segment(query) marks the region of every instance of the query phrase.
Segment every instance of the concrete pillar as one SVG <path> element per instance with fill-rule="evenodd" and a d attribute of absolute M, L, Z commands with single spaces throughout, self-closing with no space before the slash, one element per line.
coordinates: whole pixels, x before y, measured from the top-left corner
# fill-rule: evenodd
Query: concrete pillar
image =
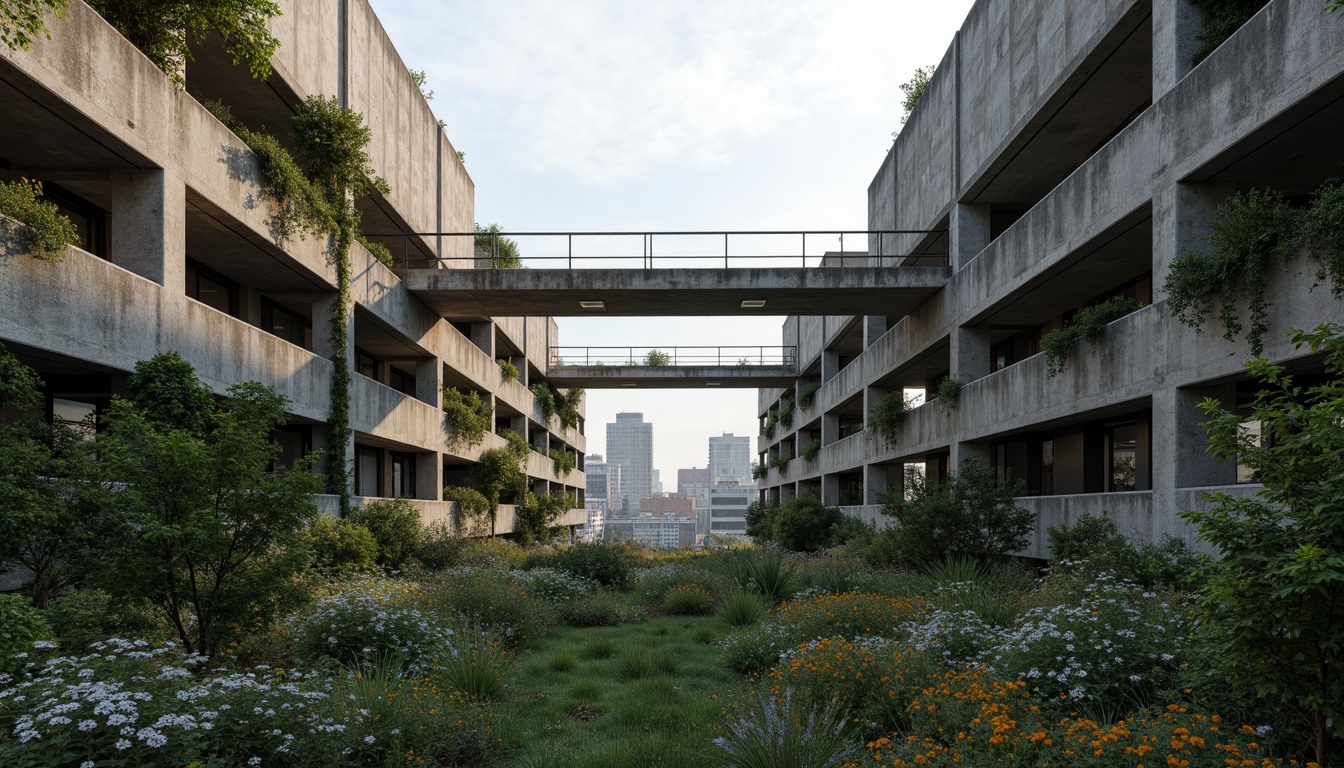
<path fill-rule="evenodd" d="M 415 398 L 437 408 L 442 408 L 443 372 L 443 365 L 437 357 L 422 357 L 417 360 L 415 374 L 416 387 Z"/>
<path fill-rule="evenodd" d="M 495 332 L 494 323 L 487 321 L 481 322 L 471 322 L 470 327 L 470 341 L 493 359 L 495 355 Z"/>
<path fill-rule="evenodd" d="M 840 355 L 839 351 L 823 350 L 820 355 L 821 369 L 821 378 L 822 382 L 828 381 L 836 375 L 840 369 Z"/>
<path fill-rule="evenodd" d="M 832 444 L 840 439 L 839 435 L 840 429 L 840 418 L 838 414 L 827 413 L 822 415 L 821 420 L 822 430 L 822 442 L 823 446 Z"/>
<path fill-rule="evenodd" d="M 821 500 L 824 505 L 829 506 L 838 506 L 840 503 L 840 487 L 839 476 L 834 474 L 827 474 L 822 476 L 821 481 Z"/>
<path fill-rule="evenodd" d="M 353 377 L 354 343 L 354 317 L 353 306 L 346 308 L 347 349 L 345 359 L 340 361 L 334 360 L 334 349 L 330 333 L 332 313 L 338 311 L 335 292 L 314 292 L 312 304 L 313 322 L 313 350 L 315 354 L 333 361 L 333 365 L 344 365 Z M 325 429 L 314 429 L 315 447 L 325 451 L 326 461 L 331 461 L 335 455 L 343 455 L 347 466 L 351 468 L 349 476 L 353 484 L 354 449 L 353 436 L 343 449 L 328 444 Z"/>
<path fill-rule="evenodd" d="M 881 503 L 881 497 L 894 487 L 899 488 L 901 465 L 868 464 L 864 466 L 864 495 L 863 504 L 868 505 L 876 505 Z"/>
<path fill-rule="evenodd" d="M 990 459 L 990 452 L 988 443 L 980 441 L 956 441 L 951 444 L 950 452 L 949 469 L 954 475 L 959 471 L 961 463 L 967 459 L 976 459 L 988 463 Z"/>
<path fill-rule="evenodd" d="M 1196 37 L 1202 29 L 1202 15 L 1191 0 L 1153 0 L 1152 48 L 1153 54 L 1153 89 L 1152 100 L 1156 102 L 1174 87 L 1192 69 L 1191 58 L 1200 45 Z"/>
<path fill-rule="evenodd" d="M 968 204 L 958 203 L 953 206 L 949 219 L 949 263 L 956 271 L 961 269 L 987 247 L 990 241 L 990 206 L 986 204 Z"/>
<path fill-rule="evenodd" d="M 140 171 L 116 171 L 111 174 L 110 262 L 167 287 L 182 291 L 185 284 L 185 184 L 177 175 L 159 168 Z"/>
<path fill-rule="evenodd" d="M 1208 452 L 1207 434 L 1201 425 L 1205 417 L 1197 405 L 1210 396 L 1229 408 L 1235 405 L 1235 384 L 1221 384 L 1216 386 L 1159 389 L 1152 395 L 1151 438 L 1153 513 L 1151 541 L 1156 542 L 1165 534 L 1179 535 L 1187 525 L 1176 517 L 1177 509 L 1176 491 L 1182 488 L 1228 485 L 1236 483 L 1236 467 L 1234 462 L 1219 460 Z"/>
<path fill-rule="evenodd" d="M 863 318 L 862 322 L 863 334 L 863 345 L 865 349 L 877 341 L 889 329 L 886 316 L 868 316 Z"/>
<path fill-rule="evenodd" d="M 442 500 L 443 480 L 441 455 L 437 452 L 417 452 L 415 456 L 415 489 L 417 498 L 428 500 Z"/>
<path fill-rule="evenodd" d="M 1208 234 L 1218 206 L 1236 191 L 1232 182 L 1196 183 L 1178 183 L 1156 190 L 1153 199 L 1153 281 L 1155 302 L 1165 300 L 1165 295 L 1161 289 L 1173 261 L 1182 254 L 1188 252 L 1204 253 L 1209 247 L 1203 237 Z"/>
<path fill-rule="evenodd" d="M 871 428 L 871 414 L 874 408 L 881 399 L 887 395 L 889 391 L 887 387 L 869 386 L 865 386 L 862 393 L 863 418 L 865 428 Z"/>
<path fill-rule="evenodd" d="M 987 327 L 977 326 L 956 326 L 950 336 L 950 376 L 964 385 L 989 375 L 990 371 L 990 332 Z"/>

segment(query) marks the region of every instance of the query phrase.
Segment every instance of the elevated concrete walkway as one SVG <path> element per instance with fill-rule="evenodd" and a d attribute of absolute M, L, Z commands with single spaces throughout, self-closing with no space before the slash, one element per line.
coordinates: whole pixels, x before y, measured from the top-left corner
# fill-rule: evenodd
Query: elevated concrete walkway
<path fill-rule="evenodd" d="M 840 311 L 854 315 L 906 315 L 947 284 L 952 272 L 948 267 L 859 267 L 807 268 L 768 267 L 732 269 L 584 269 L 580 270 L 506 269 L 494 270 L 402 269 L 396 271 L 409 291 L 446 319 L 498 316 L 577 316 L 598 314 L 629 316 L 832 315 Z"/>
<path fill-rule="evenodd" d="M 659 366 L 629 365 L 613 366 L 553 366 L 547 372 L 548 379 L 558 388 L 613 389 L 627 388 L 650 389 L 712 388 L 758 389 L 791 386 L 799 374 L 794 365 L 749 366 L 729 365 L 683 366 Z"/>

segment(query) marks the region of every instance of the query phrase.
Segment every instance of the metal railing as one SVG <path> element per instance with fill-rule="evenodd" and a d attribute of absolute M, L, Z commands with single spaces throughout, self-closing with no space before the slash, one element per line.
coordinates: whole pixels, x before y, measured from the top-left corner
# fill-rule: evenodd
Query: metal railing
<path fill-rule="evenodd" d="M 606 366 L 645 366 L 649 367 L 722 366 L 756 367 L 771 366 L 792 366 L 796 364 L 796 346 L 686 346 L 652 347 L 589 346 L 585 347 L 550 347 L 551 367 Z"/>
<path fill-rule="evenodd" d="M 617 232 L 421 232 L 365 233 L 370 240 L 401 240 L 400 255 L 390 246 L 398 266 L 408 268 L 441 266 L 442 262 L 470 262 L 477 269 L 548 268 L 558 269 L 630 267 L 645 269 L 694 266 L 716 268 L 763 266 L 839 267 L 848 266 L 894 266 L 905 257 L 885 253 L 899 235 L 943 234 L 948 230 L 892 230 L 861 230 L 773 231 L 769 230 Z M 411 238 L 471 238 L 471 257 L 460 258 L 412 255 Z M 519 244 L 515 238 L 526 240 L 535 252 L 513 258 Z M 845 251 L 846 236 L 863 250 Z M 798 244 L 780 248 L 776 243 L 781 240 L 794 241 Z M 678 252 L 678 243 L 684 250 L 689 239 L 694 239 L 689 252 Z M 734 253 L 733 248 L 756 250 L 752 253 Z M 631 240 L 639 238 L 638 251 Z M 838 246 L 835 250 L 825 250 L 831 244 Z M 808 254 L 810 236 L 813 253 Z M 873 257 L 880 263 L 870 264 Z M 576 254 L 576 239 L 580 249 Z"/>

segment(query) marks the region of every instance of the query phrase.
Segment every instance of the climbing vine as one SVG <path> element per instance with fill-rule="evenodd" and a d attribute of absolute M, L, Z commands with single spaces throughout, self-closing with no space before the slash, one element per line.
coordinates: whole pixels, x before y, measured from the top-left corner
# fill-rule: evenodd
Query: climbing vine
<path fill-rule="evenodd" d="M 58 261 L 63 258 L 67 247 L 80 245 L 80 241 L 75 226 L 70 219 L 60 213 L 56 205 L 43 199 L 41 183 L 23 180 L 15 183 L 0 183 L 0 216 L 9 218 L 0 218 L 0 253 L 10 250 L 9 244 L 13 244 L 18 252 L 24 252 L 41 261 Z M 23 226 L 14 226 L 14 221 Z"/>
<path fill-rule="evenodd" d="M 328 258 L 337 271 L 337 290 L 328 330 L 334 364 L 328 425 L 328 442 L 334 452 L 327 462 L 327 492 L 340 496 L 341 515 L 348 513 L 350 500 L 350 469 L 343 454 L 352 437 L 349 419 L 351 378 L 348 329 L 352 273 L 349 249 L 359 238 L 360 213 L 353 202 L 375 192 L 386 194 L 390 191 L 386 181 L 374 173 L 366 148 L 372 136 L 361 115 L 343 107 L 333 98 L 311 96 L 299 105 L 290 121 L 295 154 L 291 154 L 274 136 L 242 126 L 222 105 L 213 102 L 205 105 L 247 144 L 258 160 L 263 179 L 262 196 L 272 204 L 269 226 L 278 242 L 306 234 L 328 237 Z"/>
<path fill-rule="evenodd" d="M 465 394 L 453 387 L 443 388 L 442 405 L 446 420 L 453 434 L 454 441 L 472 447 L 481 444 L 490 428 L 493 417 L 493 410 L 490 403 L 473 390 L 469 390 Z"/>
<path fill-rule="evenodd" d="M 579 419 L 579 411 L 585 392 L 584 388 L 576 387 L 560 393 L 555 399 L 555 412 L 559 416 L 562 429 L 573 429 L 577 427 Z"/>
<path fill-rule="evenodd" d="M 577 463 L 576 454 L 563 448 L 549 450 L 548 455 L 553 460 L 556 473 L 563 477 L 569 475 L 576 467 Z"/>
<path fill-rule="evenodd" d="M 1163 285 L 1170 306 L 1177 319 L 1199 331 L 1217 303 L 1225 339 L 1232 341 L 1245 330 L 1253 355 L 1261 355 L 1267 324 L 1266 278 L 1276 261 L 1287 265 L 1303 252 L 1317 264 L 1317 283 L 1330 282 L 1332 295 L 1344 298 L 1344 184 L 1335 179 L 1321 186 L 1306 209 L 1294 209 L 1276 190 L 1253 190 L 1235 194 L 1219 207 L 1207 239 L 1212 247 L 1209 254 L 1184 253 L 1174 261 Z M 1237 303 L 1244 298 L 1247 303 L 1248 325 L 1244 327 Z"/>
<path fill-rule="evenodd" d="M 1052 378 L 1067 369 L 1069 357 L 1075 352 L 1079 339 L 1085 339 L 1094 344 L 1099 340 L 1105 326 L 1139 309 L 1141 305 L 1135 300 L 1124 296 L 1116 296 L 1092 306 L 1081 309 L 1070 321 L 1045 336 L 1040 343 L 1046 355 L 1047 367 L 1047 376 Z"/>
<path fill-rule="evenodd" d="M 531 384 L 530 390 L 536 402 L 540 407 L 543 420 L 548 426 L 552 417 L 556 414 L 557 410 L 556 401 L 554 396 L 547 385 L 541 382 Z"/>

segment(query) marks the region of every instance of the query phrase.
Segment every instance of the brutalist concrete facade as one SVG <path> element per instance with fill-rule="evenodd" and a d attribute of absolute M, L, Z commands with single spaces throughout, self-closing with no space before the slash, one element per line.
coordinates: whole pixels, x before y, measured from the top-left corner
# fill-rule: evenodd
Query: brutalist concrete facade
<path fill-rule="evenodd" d="M 1038 513 L 1037 533 L 1024 555 L 1048 557 L 1045 529 L 1089 513 L 1108 513 L 1129 536 L 1143 540 L 1194 535 L 1175 513 L 1196 506 L 1210 488 L 1255 492 L 1234 464 L 1209 457 L 1196 403 L 1210 396 L 1233 408 L 1248 401 L 1252 388 L 1243 371 L 1249 344 L 1224 340 L 1214 317 L 1201 335 L 1173 318 L 1161 288 L 1172 261 L 1184 251 L 1201 251 L 1216 206 L 1237 190 L 1268 187 L 1301 198 L 1344 171 L 1344 16 L 1326 13 L 1318 0 L 1274 0 L 1197 67 L 1190 64 L 1202 18 L 1187 0 L 982 0 L 974 6 L 869 188 L 870 229 L 946 229 L 946 233 L 906 237 L 869 256 L 871 264 L 948 264 L 954 271 L 943 289 L 912 311 L 881 317 L 792 317 L 784 324 L 784 344 L 798 344 L 802 376 L 792 388 L 760 390 L 760 458 L 796 457 L 761 480 L 767 500 L 810 491 L 864 519 L 877 520 L 881 495 L 901 487 L 905 466 L 918 465 L 937 477 L 974 455 L 1029 484 L 1022 503 Z M 1270 325 L 1264 355 L 1312 374 L 1320 360 L 1293 349 L 1279 331 L 1344 318 L 1344 308 L 1304 263 L 1269 277 Z M 1128 295 L 1146 306 L 1106 327 L 1099 345 L 1082 344 L 1064 372 L 1050 378 L 1038 341 L 1079 308 L 1114 295 Z M 933 401 L 908 411 L 891 446 L 866 424 L 871 406 L 888 392 L 922 388 L 930 398 L 944 375 L 962 383 L 956 408 Z M 812 404 L 766 434 L 767 413 L 817 385 Z M 803 449 L 820 442 L 814 461 L 802 459 Z"/>
<path fill-rule="evenodd" d="M 559 475 L 544 451 L 562 447 L 585 455 L 583 428 L 563 429 L 543 416 L 527 385 L 545 380 L 547 347 L 558 343 L 556 323 L 545 317 L 491 318 L 431 309 L 405 289 L 399 276 L 356 245 L 348 359 L 332 360 L 326 328 L 334 307 L 335 275 L 322 242 L 273 237 L 257 162 L 246 145 L 201 105 L 217 98 L 250 128 L 285 128 L 294 106 L 310 95 L 334 96 L 363 115 L 373 134 L 369 155 L 392 192 L 361 203 L 365 232 L 471 232 L 474 223 L 473 182 L 365 0 L 283 0 L 272 30 L 281 43 L 270 79 L 257 83 L 212 39 L 193 52 L 182 91 L 85 3 L 72 0 L 68 19 L 51 21 L 51 40 L 36 40 L 31 50 L 0 53 L 0 179 L 41 179 L 48 195 L 75 219 L 85 242 L 58 263 L 41 263 L 8 247 L 0 256 L 0 340 L 47 379 L 49 409 L 60 414 L 103 409 L 137 363 L 167 349 L 179 351 L 217 393 L 248 379 L 270 384 L 292 401 L 292 426 L 278 437 L 291 452 L 322 448 L 353 463 L 357 496 L 413 496 L 428 520 L 451 514 L 442 486 L 467 483 L 481 450 L 507 445 L 496 432 L 507 427 L 528 437 L 535 449 L 525 466 L 535 490 L 565 489 L 583 497 L 583 471 Z M 452 441 L 440 408 L 444 385 L 477 391 L 495 404 L 495 429 L 473 449 Z M 396 256 L 420 265 L 471 268 L 471 237 L 384 238 Z M 330 382 L 336 364 L 352 368 L 351 445 L 325 445 Z M 522 373 L 520 381 L 504 381 L 497 359 L 511 360 Z M 581 526 L 585 513 L 576 508 L 561 522 Z M 499 528 L 507 532 L 513 519 L 506 508 Z"/>

